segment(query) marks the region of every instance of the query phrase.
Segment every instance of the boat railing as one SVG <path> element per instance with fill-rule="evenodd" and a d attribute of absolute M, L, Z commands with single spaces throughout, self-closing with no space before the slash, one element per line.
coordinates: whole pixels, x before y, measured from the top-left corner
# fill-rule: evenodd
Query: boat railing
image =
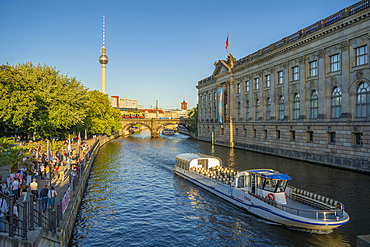
<path fill-rule="evenodd" d="M 344 217 L 344 207 L 330 210 L 312 210 L 302 209 L 281 204 L 278 203 L 273 200 L 264 197 L 250 192 L 248 192 L 248 194 L 257 198 L 271 205 L 280 209 L 296 215 L 299 216 L 304 214 L 304 217 L 306 217 L 318 220 L 336 221 Z"/>
<path fill-rule="evenodd" d="M 287 190 L 286 191 L 288 196 L 293 199 L 304 203 L 322 208 L 333 210 L 343 210 L 344 212 L 344 205 L 340 202 L 336 200 L 317 194 L 311 192 L 296 188 L 292 186 L 287 186 Z"/>

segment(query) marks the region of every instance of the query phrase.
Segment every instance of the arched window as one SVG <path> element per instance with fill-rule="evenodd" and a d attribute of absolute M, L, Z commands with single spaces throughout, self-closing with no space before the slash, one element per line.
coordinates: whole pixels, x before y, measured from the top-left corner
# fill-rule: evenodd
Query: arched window
<path fill-rule="evenodd" d="M 256 119 L 254 120 L 258 120 L 260 117 L 260 102 L 257 98 L 256 103 Z"/>
<path fill-rule="evenodd" d="M 316 118 L 318 117 L 319 101 L 319 96 L 317 91 L 314 91 L 311 96 L 311 118 Z"/>
<path fill-rule="evenodd" d="M 284 96 L 281 96 L 279 103 L 279 118 L 280 120 L 284 119 Z"/>
<path fill-rule="evenodd" d="M 333 90 L 331 98 L 331 106 L 332 118 L 339 118 L 341 114 L 342 98 L 342 96 L 341 91 L 339 87 L 337 87 Z"/>
<path fill-rule="evenodd" d="M 266 118 L 267 120 L 270 119 L 271 115 L 271 98 L 268 98 L 266 104 Z"/>
<path fill-rule="evenodd" d="M 294 98 L 293 103 L 293 117 L 294 119 L 298 119 L 300 115 L 300 95 L 297 93 Z"/>
<path fill-rule="evenodd" d="M 250 117 L 250 103 L 248 100 L 246 103 L 246 119 L 247 121 Z"/>
<path fill-rule="evenodd" d="M 370 101 L 370 97 L 369 93 L 370 89 L 368 83 L 363 82 L 359 87 L 357 91 L 357 117 L 365 117 L 369 115 L 370 115 L 370 109 L 369 105 Z"/>

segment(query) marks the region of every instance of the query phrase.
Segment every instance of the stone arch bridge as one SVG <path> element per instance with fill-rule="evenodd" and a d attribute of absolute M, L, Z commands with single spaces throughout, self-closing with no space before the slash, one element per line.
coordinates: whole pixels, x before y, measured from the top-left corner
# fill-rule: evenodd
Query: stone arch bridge
<path fill-rule="evenodd" d="M 175 124 L 184 126 L 186 128 L 190 131 L 188 119 L 179 118 L 173 119 L 158 119 L 154 118 L 150 119 L 128 119 L 122 118 L 122 121 L 121 119 L 123 125 L 122 129 L 123 131 L 127 131 L 133 126 L 137 124 L 140 124 L 146 126 L 151 132 L 151 138 L 158 138 L 161 130 L 166 128 L 166 126 Z"/>

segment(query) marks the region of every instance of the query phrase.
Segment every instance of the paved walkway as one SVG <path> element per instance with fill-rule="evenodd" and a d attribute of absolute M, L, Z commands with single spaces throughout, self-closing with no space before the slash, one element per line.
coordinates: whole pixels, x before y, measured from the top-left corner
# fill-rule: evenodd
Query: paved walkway
<path fill-rule="evenodd" d="M 69 177 L 70 171 L 66 172 L 65 173 L 65 175 L 63 180 L 60 179 L 58 180 L 54 178 L 52 181 L 44 179 L 45 180 L 41 180 L 41 176 L 37 176 L 38 190 L 39 194 L 41 190 L 44 186 L 46 184 L 48 185 L 48 189 L 50 189 L 50 185 L 55 187 L 56 193 L 57 191 L 57 196 L 55 200 L 55 205 L 57 205 L 63 197 L 68 188 L 69 184 L 70 184 Z M 0 167 L 0 173 L 2 176 L 2 181 L 6 181 L 6 178 L 9 177 L 10 173 L 10 167 L 8 166 L 2 166 L 4 167 Z M 91 148 L 96 140 L 92 139 L 87 139 L 86 142 L 90 148 Z M 70 146 L 72 147 L 70 148 L 78 150 L 78 143 L 76 142 Z M 65 170 L 66 171 L 67 169 L 67 165 L 64 166 Z M 29 197 L 29 193 L 28 193 L 28 199 Z M 17 201 L 20 202 L 20 200 Z"/>

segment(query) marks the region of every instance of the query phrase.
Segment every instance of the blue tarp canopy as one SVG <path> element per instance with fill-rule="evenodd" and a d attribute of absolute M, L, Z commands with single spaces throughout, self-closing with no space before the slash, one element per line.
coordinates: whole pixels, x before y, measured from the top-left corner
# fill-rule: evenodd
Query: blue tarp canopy
<path fill-rule="evenodd" d="M 257 169 L 255 170 L 249 170 L 246 172 L 253 173 L 257 173 L 262 177 L 271 179 L 284 180 L 290 180 L 292 179 L 289 175 L 276 171 L 269 169 Z"/>

